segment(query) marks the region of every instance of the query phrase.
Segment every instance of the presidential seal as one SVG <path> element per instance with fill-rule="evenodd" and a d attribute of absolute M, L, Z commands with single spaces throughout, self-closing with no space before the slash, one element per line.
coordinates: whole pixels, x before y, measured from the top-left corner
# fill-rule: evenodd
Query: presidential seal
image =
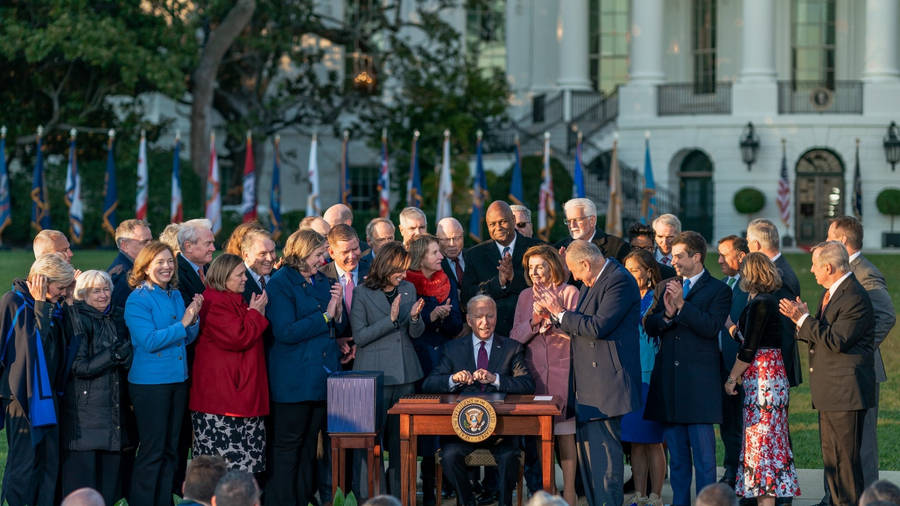
<path fill-rule="evenodd" d="M 496 426 L 497 418 L 496 413 L 492 405 L 485 400 L 477 397 L 472 397 L 460 401 L 454 409 L 451 420 L 454 431 L 459 438 L 465 441 L 475 443 L 483 441 L 492 435 Z"/>

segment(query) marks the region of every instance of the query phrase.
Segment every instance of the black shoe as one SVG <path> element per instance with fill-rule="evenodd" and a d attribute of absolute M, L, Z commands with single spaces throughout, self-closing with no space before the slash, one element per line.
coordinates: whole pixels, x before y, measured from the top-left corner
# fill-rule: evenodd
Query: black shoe
<path fill-rule="evenodd" d="M 723 483 L 729 486 L 730 488 L 735 489 L 736 483 L 736 474 L 727 470 L 719 481 L 719 483 Z"/>
<path fill-rule="evenodd" d="M 630 493 L 635 492 L 634 476 L 633 475 L 624 483 L 623 487 L 623 491 L 626 495 Z"/>
<path fill-rule="evenodd" d="M 485 491 L 476 497 L 476 501 L 479 506 L 483 506 L 494 503 L 498 501 L 499 496 L 498 492 L 494 491 Z"/>
<path fill-rule="evenodd" d="M 775 502 L 776 505 L 791 505 L 792 503 L 792 497 L 776 497 Z"/>

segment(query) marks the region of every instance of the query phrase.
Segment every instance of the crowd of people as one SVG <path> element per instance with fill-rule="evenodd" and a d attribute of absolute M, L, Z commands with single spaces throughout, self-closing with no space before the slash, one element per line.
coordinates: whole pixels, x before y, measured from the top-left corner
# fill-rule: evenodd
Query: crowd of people
<path fill-rule="evenodd" d="M 255 221 L 237 227 L 218 256 L 210 223 L 202 218 L 166 226 L 155 241 L 147 222 L 124 220 L 114 232 L 119 254 L 107 271 L 75 269 L 67 237 L 59 231 L 42 230 L 33 241 L 35 262 L 0 300 L 4 341 L 0 357 L 0 396 L 9 450 L 0 500 L 13 505 L 49 505 L 89 487 L 109 505 L 124 496 L 132 506 L 170 505 L 173 492 L 202 505 L 235 491 L 246 501 L 283 505 L 327 504 L 332 498 L 326 417 L 326 378 L 346 369 L 383 372 L 382 445 L 389 455 L 384 488 L 400 496 L 399 420 L 385 411 L 403 396 L 418 393 L 504 393 L 555 395 L 562 409 L 553 426 L 565 503 L 575 504 L 581 494 L 590 505 L 660 505 L 667 465 L 675 505 L 690 504 L 691 492 L 718 482 L 738 495 L 764 505 L 787 503 L 800 494 L 788 423 L 790 389 L 802 381 L 797 341 L 807 342 L 812 403 L 818 412 L 827 504 L 856 505 L 866 486 L 878 481 L 876 424 L 879 384 L 886 377 L 878 348 L 896 321 L 882 273 L 860 254 L 864 229 L 856 218 L 839 217 L 830 224 L 827 240 L 812 249 L 811 270 L 824 291 L 813 311 L 801 299 L 798 279 L 780 252 L 777 227 L 764 218 L 750 222 L 745 237 L 730 234 L 716 243 L 721 277 L 706 269 L 707 241 L 668 214 L 630 228 L 627 240 L 601 231 L 593 201 L 576 197 L 563 206 L 570 237 L 553 245 L 534 238 L 529 209 L 495 200 L 484 215 L 490 239 L 464 250 L 464 229 L 454 217 L 438 221 L 431 236 L 425 214 L 413 206 L 400 212 L 398 226 L 383 217 L 366 224 L 364 241 L 354 229 L 351 209 L 339 204 L 301 222 L 278 256 L 274 239 Z M 522 453 L 528 489 L 535 496 L 542 484 L 538 447 L 531 438 L 494 437 L 478 444 L 453 438 L 421 437 L 423 504 L 435 504 L 435 452 L 459 505 L 510 504 Z M 465 466 L 465 457 L 476 448 L 490 449 L 498 466 L 482 475 Z M 355 458 L 351 488 L 359 496 L 375 495 L 364 487 L 363 468 Z M 715 424 L 724 445 L 723 476 L 717 476 Z M 634 493 L 625 499 L 624 463 L 630 458 Z"/>

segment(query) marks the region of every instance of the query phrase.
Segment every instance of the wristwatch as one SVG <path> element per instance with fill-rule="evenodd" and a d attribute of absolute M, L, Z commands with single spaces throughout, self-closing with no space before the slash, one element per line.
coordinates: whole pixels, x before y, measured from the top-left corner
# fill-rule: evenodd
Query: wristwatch
<path fill-rule="evenodd" d="M 332 323 L 330 322 L 334 319 L 330 316 L 329 316 L 327 312 L 323 312 L 322 314 L 324 318 L 326 323 Z"/>

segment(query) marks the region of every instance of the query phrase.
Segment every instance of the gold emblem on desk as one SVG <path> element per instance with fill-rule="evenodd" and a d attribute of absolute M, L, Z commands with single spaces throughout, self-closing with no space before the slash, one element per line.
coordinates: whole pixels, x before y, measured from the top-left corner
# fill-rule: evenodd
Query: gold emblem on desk
<path fill-rule="evenodd" d="M 497 421 L 496 413 L 492 405 L 486 400 L 476 397 L 471 397 L 460 401 L 456 406 L 451 416 L 452 427 L 457 436 L 464 441 L 475 443 L 483 441 L 493 434 Z"/>

